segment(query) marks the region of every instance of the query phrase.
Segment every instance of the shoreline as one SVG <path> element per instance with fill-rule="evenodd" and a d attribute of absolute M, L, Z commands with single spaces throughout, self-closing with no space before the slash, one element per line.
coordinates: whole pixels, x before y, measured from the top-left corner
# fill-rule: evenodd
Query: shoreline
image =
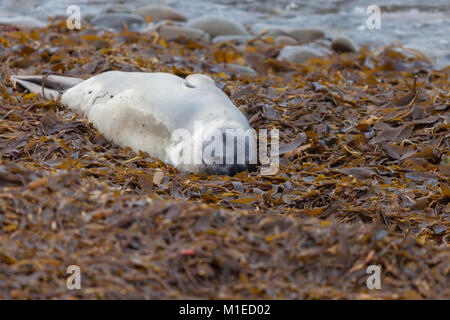
<path fill-rule="evenodd" d="M 371 50 L 394 43 L 425 52 L 434 62 L 436 69 L 441 69 L 450 63 L 450 45 L 446 37 L 450 21 L 445 13 L 450 11 L 449 5 L 436 3 L 427 6 L 420 3 L 405 5 L 387 2 L 379 6 L 380 16 L 377 28 L 371 29 L 373 11 L 369 11 L 371 3 L 366 1 L 359 2 L 349 1 L 344 4 L 329 3 L 322 9 L 323 5 L 304 4 L 300 6 L 294 1 L 290 3 L 279 1 L 270 5 L 263 3 L 242 3 L 238 5 L 228 5 L 226 0 L 221 4 L 214 2 L 202 2 L 187 4 L 174 1 L 170 5 L 152 4 L 136 1 L 125 4 L 90 4 L 80 3 L 75 5 L 79 10 L 83 25 L 91 22 L 96 18 L 95 24 L 101 27 L 108 21 L 118 19 L 107 15 L 128 15 L 128 19 L 138 22 L 137 31 L 146 32 L 152 29 L 151 24 L 166 19 L 186 29 L 193 20 L 203 17 L 226 19 L 238 24 L 243 24 L 253 38 L 259 36 L 263 30 L 280 29 L 287 31 L 294 29 L 320 29 L 330 40 L 341 37 L 347 37 L 360 46 L 368 45 Z M 70 16 L 74 5 L 68 2 L 59 2 L 53 5 L 51 0 L 49 0 L 35 7 L 35 13 L 28 15 L 26 10 L 11 6 L 9 14 L 17 16 L 23 14 L 22 23 L 37 18 L 36 24 L 48 23 L 48 19 Z M 8 15 L 8 6 L 6 2 L 6 11 L 2 15 Z M 207 14 L 197 14 L 206 10 Z M 120 21 L 116 26 L 121 29 Z"/>

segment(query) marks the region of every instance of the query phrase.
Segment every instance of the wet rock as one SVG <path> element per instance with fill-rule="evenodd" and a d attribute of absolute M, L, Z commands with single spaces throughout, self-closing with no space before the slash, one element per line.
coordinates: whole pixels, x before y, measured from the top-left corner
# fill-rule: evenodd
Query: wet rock
<path fill-rule="evenodd" d="M 101 13 L 132 13 L 132 9 L 130 6 L 122 4 L 110 4 L 103 9 L 102 8 Z"/>
<path fill-rule="evenodd" d="M 219 36 L 215 37 L 212 41 L 212 43 L 218 44 L 227 42 L 231 42 L 239 44 L 244 44 L 251 40 L 252 38 L 251 36 L 243 35 L 222 35 L 224 36 Z"/>
<path fill-rule="evenodd" d="M 95 15 L 89 13 L 87 14 L 83 14 L 83 16 L 82 20 L 84 20 L 89 23 L 94 19 Z"/>
<path fill-rule="evenodd" d="M 145 20 L 140 16 L 132 14 L 120 13 L 106 13 L 104 14 L 100 14 L 95 17 L 91 20 L 91 24 L 96 27 L 108 28 L 113 29 L 119 30 L 123 28 L 124 22 L 130 30 L 137 30 L 141 28 L 145 25 Z"/>
<path fill-rule="evenodd" d="M 201 39 L 205 40 L 209 40 L 209 35 L 202 30 L 183 26 L 179 26 L 173 25 L 163 24 L 152 30 L 158 32 L 160 36 L 168 40 L 172 40 L 176 39 L 181 38 L 192 40 L 197 40 Z"/>
<path fill-rule="evenodd" d="M 335 39 L 334 39 L 331 45 L 331 47 L 335 52 L 340 53 L 344 53 L 355 52 L 359 49 L 357 49 L 357 45 L 350 39 L 346 37 L 340 37 Z"/>
<path fill-rule="evenodd" d="M 276 38 L 282 36 L 287 36 L 293 38 L 298 41 L 309 42 L 315 40 L 324 38 L 325 34 L 323 30 L 312 28 L 285 29 L 279 28 L 269 28 L 263 31 L 266 36 L 272 36 Z M 258 34 L 262 32 L 263 30 L 253 30 Z"/>
<path fill-rule="evenodd" d="M 319 50 L 315 50 L 314 48 L 303 46 L 285 46 L 281 51 L 278 57 L 279 60 L 284 60 L 289 62 L 294 63 L 300 64 L 310 59 L 322 56 L 322 54 Z"/>
<path fill-rule="evenodd" d="M 80 23 L 81 23 L 81 26 L 83 26 L 91 23 L 89 22 L 93 19 L 94 15 L 88 14 L 84 15 L 82 15 Z M 51 18 L 55 20 L 60 20 L 67 21 L 68 16 L 64 14 L 58 14 L 51 17 Z"/>
<path fill-rule="evenodd" d="M 325 34 L 323 30 L 312 28 L 299 28 L 301 29 L 296 29 L 288 30 L 287 33 L 294 38 L 300 41 L 311 41 L 324 38 Z"/>
<path fill-rule="evenodd" d="M 189 27 L 200 29 L 206 32 L 212 37 L 227 35 L 248 35 L 248 33 L 242 24 L 223 18 L 217 17 L 203 17 L 194 20 L 188 23 Z"/>
<path fill-rule="evenodd" d="M 235 64 L 229 63 L 231 64 L 227 64 L 228 68 L 232 71 L 236 73 L 243 74 L 252 75 L 256 75 L 258 74 L 253 68 L 245 66 Z"/>
<path fill-rule="evenodd" d="M 166 25 L 170 26 L 174 26 L 183 27 L 184 25 L 184 24 L 177 22 L 169 20 L 162 20 L 160 21 L 154 22 L 150 22 L 148 25 L 148 31 L 158 31 L 161 27 Z"/>
<path fill-rule="evenodd" d="M 132 12 L 135 14 L 145 18 L 145 17 L 150 16 L 152 17 L 153 21 L 168 20 L 176 21 L 180 21 L 184 22 L 187 21 L 187 17 L 170 7 L 165 5 L 150 5 L 148 6 L 144 6 L 136 9 Z"/>
<path fill-rule="evenodd" d="M 14 17 L 0 17 L 0 25 L 9 25 L 27 28 L 42 28 L 46 26 L 47 24 L 41 21 L 31 17 L 23 16 L 16 16 Z"/>
<path fill-rule="evenodd" d="M 279 35 L 281 36 L 276 37 L 275 42 L 276 44 L 287 45 L 294 45 L 298 43 L 298 41 L 293 38 L 289 36 L 283 35 Z"/>
<path fill-rule="evenodd" d="M 276 37 L 279 36 L 287 34 L 282 29 L 278 28 L 271 28 L 265 29 L 267 28 L 261 28 L 261 26 L 252 26 L 251 29 L 252 33 L 259 34 L 257 35 L 270 36 Z"/>

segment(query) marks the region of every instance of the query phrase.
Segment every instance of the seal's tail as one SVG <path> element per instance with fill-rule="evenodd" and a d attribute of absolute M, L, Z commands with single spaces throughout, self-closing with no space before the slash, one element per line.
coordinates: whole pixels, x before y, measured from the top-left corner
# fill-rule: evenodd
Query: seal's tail
<path fill-rule="evenodd" d="M 16 89 L 18 85 L 34 93 L 43 95 L 44 99 L 53 99 L 55 100 L 62 95 L 64 91 L 84 81 L 83 79 L 55 75 L 41 76 L 18 76 L 14 75 L 10 77 Z"/>

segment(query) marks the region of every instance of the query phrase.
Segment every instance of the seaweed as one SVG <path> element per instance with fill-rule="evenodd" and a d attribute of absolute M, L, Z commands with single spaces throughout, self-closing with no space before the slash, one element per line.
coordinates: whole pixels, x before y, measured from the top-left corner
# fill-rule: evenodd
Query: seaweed
<path fill-rule="evenodd" d="M 167 41 L 156 33 L 110 32 L 84 27 L 78 31 L 67 30 L 63 21 L 56 20 L 44 29 L 4 28 L 0 30 L 0 151 L 0 299 L 182 299 L 190 298 L 225 299 L 392 299 L 449 298 L 450 225 L 449 68 L 434 71 L 429 60 L 419 52 L 396 45 L 373 51 L 363 46 L 358 52 L 315 58 L 300 66 L 274 59 L 281 46 L 259 37 L 242 46 L 229 43 L 216 44 L 182 39 Z M 280 169 L 275 175 L 243 172 L 231 177 L 199 175 L 182 172 L 144 153 L 118 147 L 101 136 L 88 121 L 72 113 L 57 101 L 50 101 L 13 87 L 8 76 L 12 74 L 61 74 L 85 78 L 108 70 L 170 72 L 183 77 L 192 73 L 209 74 L 247 116 L 254 129 L 278 129 L 280 133 Z M 82 273 L 82 290 L 66 289 L 66 267 L 73 264 L 79 265 Z M 367 265 L 380 265 L 382 272 L 382 290 L 369 290 L 366 285 Z M 252 66 L 256 74 L 243 73 L 229 64 Z"/>

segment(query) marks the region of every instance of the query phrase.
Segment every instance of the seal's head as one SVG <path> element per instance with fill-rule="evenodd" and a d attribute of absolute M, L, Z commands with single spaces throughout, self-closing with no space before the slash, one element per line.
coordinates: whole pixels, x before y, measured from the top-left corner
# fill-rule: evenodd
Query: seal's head
<path fill-rule="evenodd" d="M 181 89 L 173 93 L 172 97 L 177 99 L 177 103 L 181 106 L 178 110 L 177 125 L 178 129 L 172 131 L 172 143 L 168 153 L 169 162 L 182 170 L 204 174 L 224 174 L 233 175 L 239 172 L 247 170 L 251 171 L 256 169 L 256 133 L 251 128 L 246 117 L 233 103 L 224 92 L 217 87 L 213 79 L 206 75 L 198 74 L 192 74 L 181 81 Z"/>
<path fill-rule="evenodd" d="M 180 169 L 202 174 L 207 174 L 234 175 L 244 170 L 252 171 L 256 170 L 257 157 L 256 142 L 256 131 L 248 127 L 243 127 L 240 123 L 229 121 L 225 122 L 221 121 L 207 123 L 197 122 L 194 126 L 194 131 L 192 134 L 186 130 L 181 130 L 173 139 L 174 147 L 171 152 L 172 160 Z"/>

